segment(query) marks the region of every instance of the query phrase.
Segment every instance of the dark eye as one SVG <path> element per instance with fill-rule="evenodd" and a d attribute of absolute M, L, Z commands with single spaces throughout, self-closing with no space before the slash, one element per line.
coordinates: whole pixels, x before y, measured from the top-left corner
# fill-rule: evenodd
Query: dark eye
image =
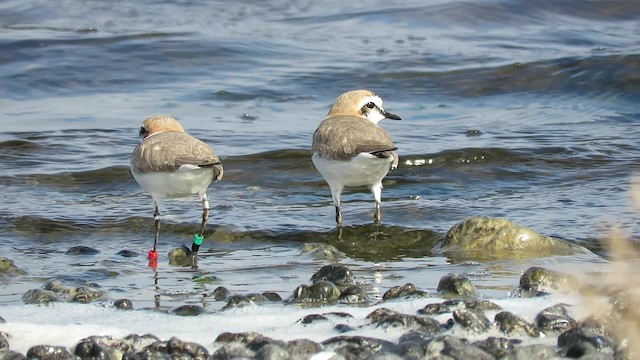
<path fill-rule="evenodd" d="M 372 102 L 370 102 L 365 105 L 365 106 L 370 109 L 372 109 L 376 107 L 376 105 Z"/>
<path fill-rule="evenodd" d="M 139 134 L 141 137 L 147 133 L 148 132 L 146 128 L 145 127 L 141 127 L 139 133 Z"/>

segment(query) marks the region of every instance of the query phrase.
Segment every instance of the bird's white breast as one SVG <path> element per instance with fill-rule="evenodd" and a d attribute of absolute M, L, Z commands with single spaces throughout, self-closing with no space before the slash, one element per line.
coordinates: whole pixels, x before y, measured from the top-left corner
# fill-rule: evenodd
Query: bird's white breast
<path fill-rule="evenodd" d="M 159 195 L 163 197 L 172 198 L 188 196 L 194 194 L 199 194 L 204 193 L 213 180 L 213 170 L 209 168 L 183 169 L 182 168 L 175 172 L 145 173 L 132 172 L 135 179 L 145 190 L 151 193 Z"/>
<path fill-rule="evenodd" d="M 380 182 L 389 172 L 393 157 L 381 158 L 375 156 L 368 153 L 361 153 L 348 161 L 332 160 L 322 157 L 317 154 L 313 154 L 312 159 L 315 166 L 328 183 L 342 184 L 344 186 L 357 186 L 372 185 Z"/>

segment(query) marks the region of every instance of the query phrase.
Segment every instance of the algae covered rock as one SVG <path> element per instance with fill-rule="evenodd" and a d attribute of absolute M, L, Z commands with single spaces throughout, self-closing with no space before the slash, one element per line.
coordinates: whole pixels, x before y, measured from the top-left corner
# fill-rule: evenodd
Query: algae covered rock
<path fill-rule="evenodd" d="M 577 321 L 570 316 L 566 308 L 566 304 L 556 304 L 556 305 L 546 308 L 541 311 L 536 315 L 535 322 L 536 326 L 543 332 L 563 332 L 577 326 Z"/>
<path fill-rule="evenodd" d="M 33 289 L 24 294 L 22 298 L 25 303 L 30 304 L 47 304 L 53 302 L 74 302 L 86 304 L 107 299 L 107 294 L 103 291 L 96 288 L 100 287 L 96 284 L 87 282 L 77 287 L 70 286 L 59 280 L 55 279 L 51 279 L 44 284 L 41 289 Z"/>
<path fill-rule="evenodd" d="M 520 279 L 518 288 L 510 295 L 517 297 L 533 297 L 558 292 L 566 292 L 577 289 L 579 283 L 576 277 L 572 275 L 559 272 L 540 267 L 531 267 L 524 272 Z"/>
<path fill-rule="evenodd" d="M 15 265 L 14 261 L 9 259 L 5 257 L 0 257 L 0 276 L 12 276 L 25 275 L 26 273 Z"/>
<path fill-rule="evenodd" d="M 65 301 L 54 292 L 48 290 L 38 289 L 33 289 L 28 291 L 22 296 L 22 300 L 27 304 L 40 304 L 38 305 L 48 304 L 54 302 L 60 302 Z"/>
<path fill-rule="evenodd" d="M 468 331 L 480 334 L 485 332 L 491 328 L 492 324 L 490 320 L 486 317 L 482 311 L 472 309 L 468 309 L 460 309 L 453 311 L 453 317 L 455 321 Z"/>
<path fill-rule="evenodd" d="M 429 295 L 426 291 L 418 290 L 412 283 L 408 283 L 401 286 L 395 286 L 386 291 L 383 295 L 383 301 L 394 299 L 403 298 L 413 298 L 428 297 Z"/>
<path fill-rule="evenodd" d="M 450 297 L 473 298 L 477 297 L 477 291 L 475 287 L 471 282 L 465 275 L 461 274 L 449 274 L 442 277 L 439 282 L 437 289 L 438 293 L 445 297 Z"/>
<path fill-rule="evenodd" d="M 341 293 L 337 286 L 331 282 L 327 281 L 319 281 L 310 286 L 304 285 L 304 284 L 297 287 L 288 301 L 295 303 L 322 304 L 333 303 L 340 297 Z"/>
<path fill-rule="evenodd" d="M 350 269 L 345 266 L 337 265 L 325 265 L 317 272 L 311 277 L 311 282 L 316 283 L 322 281 L 329 281 L 339 287 L 347 287 L 358 283 Z"/>
<path fill-rule="evenodd" d="M 506 311 L 502 311 L 495 315 L 494 320 L 501 332 L 508 335 L 516 334 L 520 334 L 527 335 L 532 337 L 536 337 L 540 336 L 540 332 L 538 328 L 521 317 L 510 312 Z"/>
<path fill-rule="evenodd" d="M 188 266 L 195 267 L 197 260 L 196 258 L 197 254 L 187 247 L 183 245 L 183 246 L 172 249 L 168 254 L 169 260 L 169 264 L 173 266 L 182 267 L 190 267 Z"/>
<path fill-rule="evenodd" d="M 466 219 L 452 227 L 434 248 L 434 252 L 452 254 L 461 254 L 463 258 L 482 259 L 509 258 L 524 258 L 546 256 L 557 254 L 590 253 L 587 249 L 564 240 L 543 235 L 533 229 L 516 224 L 506 219 L 481 216 L 475 216 Z"/>

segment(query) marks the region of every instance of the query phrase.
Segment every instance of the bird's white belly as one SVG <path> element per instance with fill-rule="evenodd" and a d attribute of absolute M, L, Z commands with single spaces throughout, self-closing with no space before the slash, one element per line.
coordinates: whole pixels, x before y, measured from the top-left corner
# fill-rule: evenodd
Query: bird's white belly
<path fill-rule="evenodd" d="M 213 169 L 196 169 L 194 170 L 159 173 L 133 173 L 135 180 L 148 192 L 168 198 L 175 198 L 188 196 L 190 195 L 204 193 L 213 180 Z"/>
<path fill-rule="evenodd" d="M 348 161 L 332 160 L 321 157 L 316 154 L 312 155 L 312 160 L 315 166 L 328 183 L 340 184 L 344 186 L 357 186 L 372 185 L 381 182 L 384 177 L 388 174 L 393 158 L 380 158 L 366 153 L 362 153 Z"/>

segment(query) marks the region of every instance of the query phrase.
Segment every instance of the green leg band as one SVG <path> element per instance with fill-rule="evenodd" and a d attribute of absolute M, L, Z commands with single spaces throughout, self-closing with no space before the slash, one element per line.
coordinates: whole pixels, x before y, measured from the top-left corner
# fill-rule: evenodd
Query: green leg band
<path fill-rule="evenodd" d="M 203 243 L 204 239 L 204 236 L 199 234 L 197 234 L 194 236 L 193 243 L 194 245 L 198 245 L 199 246 Z"/>

